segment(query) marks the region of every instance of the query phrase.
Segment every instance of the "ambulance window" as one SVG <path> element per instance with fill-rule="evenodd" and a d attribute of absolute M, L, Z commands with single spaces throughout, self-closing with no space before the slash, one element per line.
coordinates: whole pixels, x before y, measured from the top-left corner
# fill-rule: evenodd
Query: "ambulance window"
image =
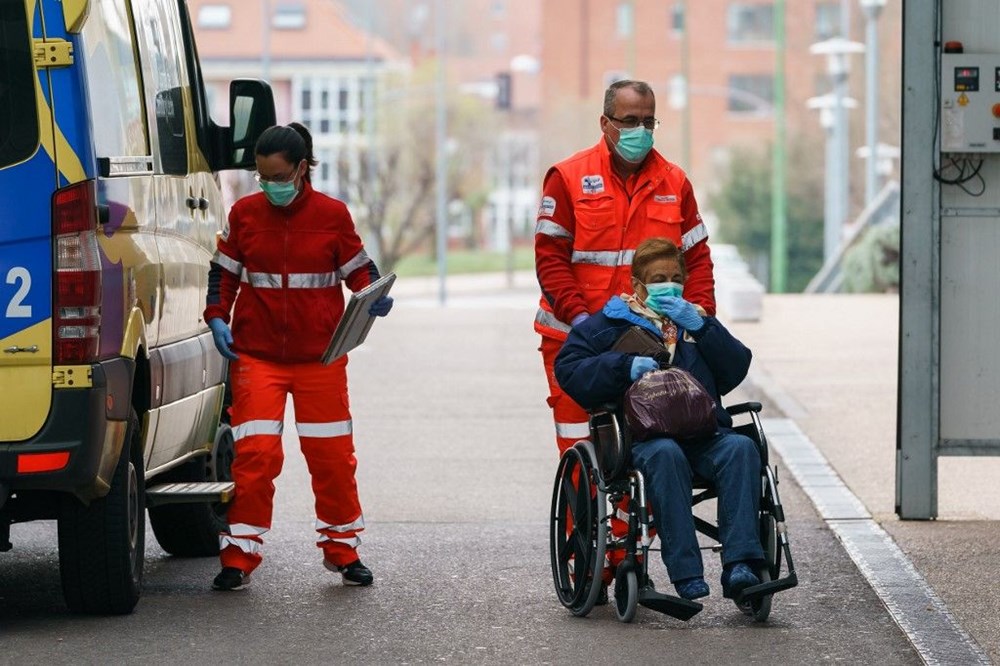
<path fill-rule="evenodd" d="M 32 47 L 24 2 L 20 0 L 0 0 L 0 53 L 4 54 L 0 61 L 0 168 L 25 160 L 35 152 L 39 142 L 39 123 L 37 115 Z"/>
<path fill-rule="evenodd" d="M 135 25 L 139 40 L 145 90 L 145 98 L 151 125 L 155 131 L 159 170 L 167 174 L 186 175 L 188 170 L 186 120 L 183 90 L 188 84 L 181 31 L 175 6 L 161 0 L 133 0 L 132 4 L 135 15 Z"/>
<path fill-rule="evenodd" d="M 87 59 L 88 93 L 92 115 L 95 148 L 99 157 L 124 157 L 145 156 L 150 154 L 134 37 L 129 12 L 122 3 L 96 3 L 84 27 L 82 38 Z"/>

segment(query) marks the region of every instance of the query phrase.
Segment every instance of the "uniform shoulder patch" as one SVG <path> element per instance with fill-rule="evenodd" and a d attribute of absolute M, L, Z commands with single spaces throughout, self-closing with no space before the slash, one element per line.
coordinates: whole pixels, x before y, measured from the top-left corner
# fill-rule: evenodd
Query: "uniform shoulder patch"
<path fill-rule="evenodd" d="M 542 198 L 538 211 L 538 217 L 550 217 L 554 215 L 556 208 L 556 202 L 554 198 L 549 196 L 546 196 Z"/>

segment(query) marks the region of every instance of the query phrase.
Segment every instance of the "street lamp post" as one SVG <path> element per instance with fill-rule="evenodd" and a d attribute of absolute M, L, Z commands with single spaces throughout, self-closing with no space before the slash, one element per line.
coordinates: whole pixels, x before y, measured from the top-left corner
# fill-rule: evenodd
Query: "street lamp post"
<path fill-rule="evenodd" d="M 849 171 L 848 152 L 843 146 L 848 141 L 847 110 L 856 107 L 856 101 L 846 95 L 850 66 L 848 56 L 862 52 L 865 46 L 840 37 L 836 37 L 812 45 L 809 52 L 827 57 L 827 69 L 833 85 L 833 93 L 808 100 L 809 107 L 820 110 L 821 123 L 827 131 L 824 220 L 824 261 L 829 260 L 836 252 L 841 242 L 841 230 L 847 219 L 849 195 Z"/>
<path fill-rule="evenodd" d="M 439 300 L 441 305 L 446 305 L 447 249 L 447 171 L 446 136 L 447 129 L 446 98 L 446 83 L 444 58 L 445 44 L 445 3 L 441 0 L 436 1 L 436 48 L 437 52 L 435 145 L 436 167 L 436 228 L 437 236 L 436 247 L 439 283 Z"/>
<path fill-rule="evenodd" d="M 878 191 L 878 122 L 879 118 L 878 81 L 879 48 L 878 29 L 878 20 L 887 0 L 860 0 L 860 4 L 865 13 L 866 21 L 866 100 L 866 144 L 868 148 L 865 175 L 865 200 L 866 206 L 872 202 Z"/>

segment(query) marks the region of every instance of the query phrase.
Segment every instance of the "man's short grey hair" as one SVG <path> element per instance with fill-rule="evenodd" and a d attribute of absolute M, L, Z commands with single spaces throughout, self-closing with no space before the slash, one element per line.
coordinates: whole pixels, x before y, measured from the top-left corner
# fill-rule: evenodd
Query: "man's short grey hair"
<path fill-rule="evenodd" d="M 615 110 L 615 100 L 618 91 L 624 88 L 630 88 L 643 97 L 654 95 L 653 91 L 649 84 L 643 81 L 625 79 L 614 82 L 605 91 L 603 114 L 608 117 L 614 116 Z"/>

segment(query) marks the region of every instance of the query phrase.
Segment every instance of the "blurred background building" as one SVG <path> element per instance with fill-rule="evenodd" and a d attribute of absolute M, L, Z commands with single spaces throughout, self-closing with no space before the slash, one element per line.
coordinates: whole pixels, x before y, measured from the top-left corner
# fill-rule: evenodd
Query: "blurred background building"
<path fill-rule="evenodd" d="M 517 246 L 530 254 L 540 183 L 548 165 L 597 141 L 604 89 L 619 78 L 648 80 L 657 94 L 657 149 L 688 172 L 717 242 L 735 243 L 765 283 L 768 271 L 770 173 L 776 128 L 775 90 L 784 83 L 783 153 L 787 153 L 790 288 L 801 290 L 829 256 L 830 207 L 818 205 L 835 197 L 836 230 L 850 229 L 873 195 L 866 191 L 866 127 L 861 108 L 875 90 L 881 101 L 877 113 L 879 189 L 893 182 L 900 124 L 901 2 L 895 0 L 378 0 L 190 0 L 207 81 L 221 81 L 240 76 L 265 76 L 274 86 L 280 121 L 303 120 L 314 132 L 320 165 L 314 182 L 321 190 L 347 200 L 362 226 L 371 226 L 392 259 L 434 249 L 435 179 L 445 174 L 448 247 L 511 253 Z M 866 38 L 866 27 L 874 27 L 880 43 L 873 84 L 866 88 L 864 54 L 849 54 Z M 820 44 L 851 44 L 834 73 Z M 448 122 L 444 141 L 435 141 L 434 119 L 440 111 Z M 215 92 L 216 117 L 223 117 L 226 90 Z M 779 8 L 784 7 L 784 43 L 776 39 Z M 784 53 L 784 78 L 776 81 L 778 53 Z M 433 169 L 439 153 L 447 161 L 446 173 Z M 391 244 L 397 229 L 412 242 Z"/>

